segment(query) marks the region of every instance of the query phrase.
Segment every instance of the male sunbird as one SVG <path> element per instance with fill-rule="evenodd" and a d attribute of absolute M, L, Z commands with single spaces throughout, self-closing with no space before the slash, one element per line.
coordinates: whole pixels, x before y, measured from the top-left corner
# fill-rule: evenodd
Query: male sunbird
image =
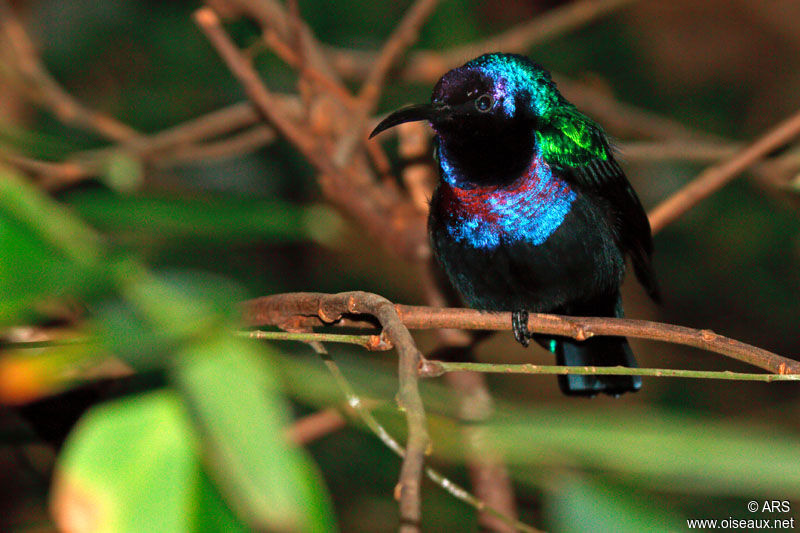
<path fill-rule="evenodd" d="M 488 53 L 446 73 L 434 87 L 431 103 L 402 108 L 388 116 L 373 130 L 371 137 L 395 125 L 412 121 L 428 120 L 436 134 L 436 154 L 441 178 L 430 202 L 429 235 L 434 253 L 453 284 L 470 306 L 481 310 L 512 311 L 512 327 L 516 340 L 527 347 L 531 337 L 554 353 L 558 364 L 573 366 L 637 366 L 625 337 L 594 337 L 582 342 L 566 338 L 531 334 L 527 329 L 528 312 L 543 312 L 579 316 L 622 317 L 620 286 L 625 273 L 625 257 L 630 254 L 636 276 L 654 300 L 660 298 L 651 263 L 653 245 L 649 221 L 638 198 L 616 160 L 604 131 L 561 95 L 547 70 L 525 57 L 511 54 Z M 641 388 L 640 376 L 561 375 L 558 380 L 564 394 L 587 396 L 603 393 L 615 396 Z"/>

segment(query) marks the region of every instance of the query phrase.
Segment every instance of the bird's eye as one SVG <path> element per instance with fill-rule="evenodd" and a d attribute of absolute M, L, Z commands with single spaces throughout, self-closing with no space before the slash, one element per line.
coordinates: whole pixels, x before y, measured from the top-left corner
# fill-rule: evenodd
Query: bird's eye
<path fill-rule="evenodd" d="M 487 93 L 482 95 L 475 100 L 475 105 L 476 109 L 480 112 L 487 112 L 493 107 L 494 103 L 494 99 L 491 95 Z"/>

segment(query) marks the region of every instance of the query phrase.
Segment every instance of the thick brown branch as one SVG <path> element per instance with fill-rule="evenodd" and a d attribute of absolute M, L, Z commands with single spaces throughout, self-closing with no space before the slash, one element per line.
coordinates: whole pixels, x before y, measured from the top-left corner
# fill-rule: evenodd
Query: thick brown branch
<path fill-rule="evenodd" d="M 730 357 L 778 374 L 800 373 L 800 362 L 773 353 L 717 334 L 709 330 L 700 330 L 669 324 L 641 320 L 587 317 L 576 317 L 542 314 L 530 314 L 528 328 L 535 332 L 569 337 L 581 340 L 597 335 L 622 336 L 654 340 L 691 346 Z M 251 300 L 244 305 L 244 320 L 252 326 L 279 325 L 292 321 L 299 325 L 308 326 L 331 325 L 339 319 L 339 315 L 326 319 L 315 311 L 316 302 L 329 296 L 316 293 L 290 293 Z M 394 305 L 403 323 L 408 329 L 424 329 L 453 328 L 475 330 L 509 330 L 511 326 L 511 314 L 458 308 L 436 308 L 416 306 Z M 348 325 L 357 324 L 351 321 Z"/>
<path fill-rule="evenodd" d="M 650 222 L 653 232 L 657 232 L 682 215 L 698 203 L 712 194 L 741 173 L 771 152 L 783 146 L 800 134 L 800 112 L 797 112 L 731 158 L 702 172 L 699 176 L 676 193 L 654 208 L 649 214 Z"/>

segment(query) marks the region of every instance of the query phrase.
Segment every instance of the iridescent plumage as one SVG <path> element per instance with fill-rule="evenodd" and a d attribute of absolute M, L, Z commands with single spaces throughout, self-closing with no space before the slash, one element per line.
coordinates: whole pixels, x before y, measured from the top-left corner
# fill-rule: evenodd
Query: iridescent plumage
<path fill-rule="evenodd" d="M 527 345 L 526 312 L 550 312 L 583 316 L 622 316 L 619 291 L 625 270 L 625 255 L 629 253 L 638 278 L 655 299 L 658 293 L 650 261 L 652 245 L 649 223 L 640 202 L 616 161 L 603 130 L 562 97 L 547 71 L 521 55 L 486 54 L 446 73 L 433 90 L 432 103 L 409 107 L 388 116 L 372 134 L 410 120 L 428 120 L 436 132 L 437 153 L 442 179 L 431 200 L 429 227 L 433 250 L 448 276 L 468 304 L 479 309 L 514 311 L 513 327 L 517 340 Z M 594 338 L 582 343 L 561 337 L 532 336 L 555 353 L 560 365 L 636 366 L 625 338 Z M 640 388 L 641 378 L 628 376 L 569 376 L 559 376 L 561 387 L 567 394 L 592 395 L 602 392 L 613 396 Z"/>
<path fill-rule="evenodd" d="M 447 230 L 455 241 L 466 243 L 476 248 L 493 249 L 500 245 L 523 241 L 533 245 L 541 245 L 561 225 L 576 197 L 575 193 L 566 182 L 553 176 L 549 167 L 537 153 L 526 172 L 517 180 L 506 187 L 488 186 L 469 188 L 460 188 L 450 184 L 458 182 L 443 166 L 442 177 L 445 182 L 440 191 L 444 204 L 443 209 L 449 215 L 446 225 Z M 440 158 L 447 159 L 440 151 Z"/>

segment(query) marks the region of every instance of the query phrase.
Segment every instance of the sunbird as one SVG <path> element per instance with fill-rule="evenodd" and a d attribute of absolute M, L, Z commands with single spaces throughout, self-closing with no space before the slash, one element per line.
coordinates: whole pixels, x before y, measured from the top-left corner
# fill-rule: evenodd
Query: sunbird
<path fill-rule="evenodd" d="M 529 311 L 577 316 L 623 317 L 620 292 L 629 254 L 637 278 L 654 300 L 661 298 L 652 266 L 653 243 L 649 222 L 640 201 L 615 158 L 608 138 L 602 129 L 561 95 L 547 70 L 527 58 L 516 54 L 492 53 L 478 57 L 446 73 L 435 86 L 430 103 L 410 106 L 392 113 L 377 125 L 370 137 L 401 123 L 428 120 L 435 133 L 435 154 L 441 176 L 430 202 L 428 229 L 434 255 L 466 303 L 476 309 L 512 312 L 512 327 L 516 340 L 526 347 L 532 338 L 554 353 L 558 364 L 571 366 L 638 366 L 624 337 L 593 337 L 581 342 L 565 337 L 531 334 L 527 327 Z M 566 395 L 593 396 L 602 393 L 614 396 L 641 389 L 640 376 L 559 375 L 559 386 Z"/>

